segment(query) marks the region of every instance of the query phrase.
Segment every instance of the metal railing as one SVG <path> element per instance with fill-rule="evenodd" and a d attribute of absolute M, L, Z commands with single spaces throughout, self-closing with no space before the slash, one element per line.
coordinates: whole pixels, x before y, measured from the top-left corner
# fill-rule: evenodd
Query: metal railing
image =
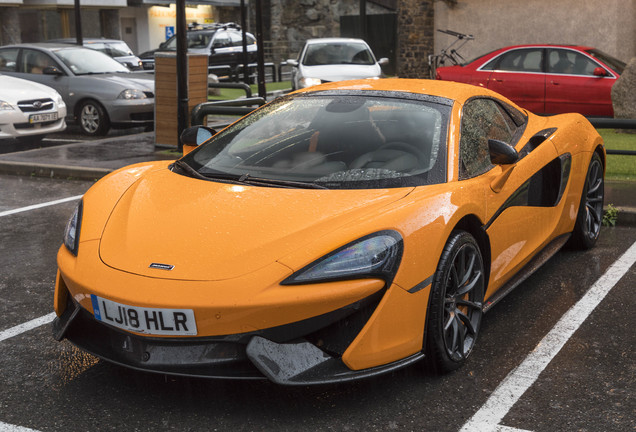
<path fill-rule="evenodd" d="M 620 129 L 636 129 L 636 119 L 619 119 L 615 118 L 593 117 L 588 117 L 588 121 L 597 129 L 607 128 Z M 636 150 L 620 150 L 606 149 L 606 153 L 609 155 L 625 155 L 636 156 Z"/>
<path fill-rule="evenodd" d="M 266 103 L 265 99 L 260 97 L 250 97 L 248 98 L 207 102 L 196 105 L 193 109 L 191 115 L 191 126 L 202 125 L 206 115 L 222 115 L 243 116 L 251 112 L 256 108 L 253 106 L 261 106 Z"/>

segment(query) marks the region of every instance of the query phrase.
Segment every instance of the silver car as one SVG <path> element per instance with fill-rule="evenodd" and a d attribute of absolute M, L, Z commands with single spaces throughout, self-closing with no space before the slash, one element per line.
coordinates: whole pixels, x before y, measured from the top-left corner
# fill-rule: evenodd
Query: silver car
<path fill-rule="evenodd" d="M 379 78 L 382 74 L 381 66 L 388 64 L 389 60 L 382 57 L 378 62 L 367 43 L 363 39 L 343 38 L 323 38 L 307 40 L 297 59 L 287 59 L 287 64 L 293 67 L 292 72 L 292 89 L 298 89 L 329 82 L 355 79 L 374 78 Z"/>
<path fill-rule="evenodd" d="M 142 62 L 139 57 L 136 56 L 125 42 L 121 40 L 101 38 L 83 38 L 83 45 L 84 47 L 99 51 L 110 56 L 131 70 L 142 70 L 143 68 Z M 63 39 L 56 39 L 50 40 L 47 42 L 72 44 L 76 44 L 76 39 L 70 38 L 65 38 Z"/>
<path fill-rule="evenodd" d="M 133 73 L 112 58 L 98 51 L 72 45 L 44 43 L 5 46 L 0 48 L 0 63 L 4 64 L 2 73 L 41 83 L 53 88 L 61 95 L 67 106 L 67 121 L 76 121 L 86 135 L 105 135 L 111 127 L 116 128 L 153 125 L 154 115 L 154 75 L 143 73 Z"/>

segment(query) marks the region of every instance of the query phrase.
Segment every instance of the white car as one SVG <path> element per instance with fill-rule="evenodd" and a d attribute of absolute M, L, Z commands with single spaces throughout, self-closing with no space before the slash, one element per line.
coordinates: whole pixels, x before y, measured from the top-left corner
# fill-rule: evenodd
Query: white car
<path fill-rule="evenodd" d="M 37 143 L 47 134 L 62 131 L 66 128 L 65 117 L 67 113 L 67 108 L 60 94 L 50 87 L 30 81 L 0 74 L 0 139 L 12 138 L 31 143 Z"/>
<path fill-rule="evenodd" d="M 292 89 L 299 89 L 327 82 L 369 78 L 379 78 L 382 74 L 381 66 L 388 64 L 389 60 L 382 57 L 378 62 L 368 45 L 363 39 L 343 38 L 322 38 L 307 40 L 297 59 L 287 59 L 287 64 L 293 67 L 292 72 Z"/>

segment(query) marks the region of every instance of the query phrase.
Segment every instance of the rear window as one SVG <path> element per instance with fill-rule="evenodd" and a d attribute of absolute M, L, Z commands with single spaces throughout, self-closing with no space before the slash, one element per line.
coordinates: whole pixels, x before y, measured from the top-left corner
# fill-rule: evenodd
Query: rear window
<path fill-rule="evenodd" d="M 586 51 L 589 55 L 601 61 L 614 70 L 617 74 L 621 75 L 626 67 L 626 63 L 614 57 L 599 50 L 595 49 L 590 50 Z"/>

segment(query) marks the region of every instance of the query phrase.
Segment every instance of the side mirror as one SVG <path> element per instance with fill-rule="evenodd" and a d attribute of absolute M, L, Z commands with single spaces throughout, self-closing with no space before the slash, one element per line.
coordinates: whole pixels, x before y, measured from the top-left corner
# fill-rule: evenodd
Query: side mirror
<path fill-rule="evenodd" d="M 287 59 L 286 61 L 287 65 L 294 67 L 297 67 L 299 63 L 298 62 L 297 60 L 293 59 Z"/>
<path fill-rule="evenodd" d="M 604 68 L 600 67 L 596 67 L 593 72 L 593 75 L 599 77 L 604 77 L 608 76 L 608 74 L 607 72 Z"/>
<path fill-rule="evenodd" d="M 160 42 L 159 48 L 160 50 L 165 48 L 166 46 L 166 42 L 162 42 L 161 44 Z"/>
<path fill-rule="evenodd" d="M 384 66 L 389 64 L 389 59 L 385 57 L 378 59 L 378 63 L 380 66 Z"/>
<path fill-rule="evenodd" d="M 518 161 L 519 157 L 518 153 L 513 146 L 505 142 L 498 140 L 493 139 L 489 139 L 488 143 L 490 159 L 493 164 L 500 165 L 508 165 L 513 164 Z"/>
<path fill-rule="evenodd" d="M 203 126 L 196 126 L 185 129 L 181 134 L 180 140 L 183 146 L 183 154 L 185 155 L 193 150 L 200 145 L 207 141 L 215 135 L 216 135 L 217 131 L 213 129 Z"/>
<path fill-rule="evenodd" d="M 63 75 L 63 74 L 57 67 L 53 66 L 48 66 L 43 69 L 42 73 L 46 75 Z"/>

